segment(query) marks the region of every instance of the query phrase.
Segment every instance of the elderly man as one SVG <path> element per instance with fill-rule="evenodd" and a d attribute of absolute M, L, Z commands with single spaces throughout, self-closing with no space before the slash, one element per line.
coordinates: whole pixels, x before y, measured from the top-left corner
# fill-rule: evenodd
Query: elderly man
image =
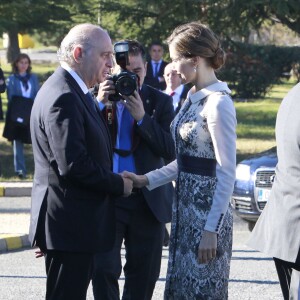
<path fill-rule="evenodd" d="M 81 300 L 86 299 L 86 294 L 90 279 L 92 262 L 94 253 L 105 252 L 111 249 L 114 243 L 115 235 L 114 202 L 112 196 L 128 196 L 132 189 L 132 182 L 112 172 L 112 149 L 109 132 L 101 113 L 88 92 L 88 88 L 103 81 L 112 66 L 112 45 L 109 35 L 102 28 L 89 24 L 80 24 L 71 29 L 62 42 L 58 54 L 61 65 L 44 84 L 36 97 L 32 111 L 30 124 L 35 165 L 35 170 L 32 194 L 30 237 L 32 244 L 38 246 L 45 256 L 47 279 L 46 299 L 53 300 Z"/>
<path fill-rule="evenodd" d="M 187 85 L 182 84 L 182 79 L 181 77 L 174 68 L 172 62 L 165 67 L 164 72 L 164 76 L 166 83 L 166 90 L 163 92 L 165 93 L 171 96 L 172 96 L 174 110 L 176 114 L 178 113 L 184 100 L 186 99 L 189 88 Z"/>

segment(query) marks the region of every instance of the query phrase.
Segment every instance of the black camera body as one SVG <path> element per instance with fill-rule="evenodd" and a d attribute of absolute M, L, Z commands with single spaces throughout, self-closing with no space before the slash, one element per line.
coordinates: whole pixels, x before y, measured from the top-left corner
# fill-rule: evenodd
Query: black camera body
<path fill-rule="evenodd" d="M 119 101 L 123 95 L 128 96 L 132 95 L 136 91 L 138 86 L 137 81 L 138 83 L 138 78 L 136 74 L 125 69 L 127 65 L 129 65 L 128 51 L 129 47 L 127 42 L 119 42 L 114 45 L 114 47 L 116 62 L 120 67 L 120 72 L 116 74 L 112 74 L 108 79 L 112 80 L 115 86 L 115 94 L 109 96 L 109 101 Z"/>

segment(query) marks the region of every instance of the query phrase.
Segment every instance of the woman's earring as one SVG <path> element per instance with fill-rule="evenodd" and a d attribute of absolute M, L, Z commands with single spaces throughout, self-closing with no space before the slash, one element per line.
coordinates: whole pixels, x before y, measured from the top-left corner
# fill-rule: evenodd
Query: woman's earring
<path fill-rule="evenodd" d="M 195 67 L 193 69 L 195 73 L 197 70 L 197 68 Z"/>

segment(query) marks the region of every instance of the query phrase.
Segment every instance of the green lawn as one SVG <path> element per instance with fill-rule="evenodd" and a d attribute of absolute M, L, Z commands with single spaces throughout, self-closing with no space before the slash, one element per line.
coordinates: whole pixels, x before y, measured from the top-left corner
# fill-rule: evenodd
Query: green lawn
<path fill-rule="evenodd" d="M 238 124 L 237 129 L 237 162 L 252 154 L 263 151 L 275 146 L 275 126 L 277 111 L 282 100 L 287 93 L 296 83 L 293 79 L 286 81 L 279 85 L 275 85 L 270 92 L 265 98 L 247 102 L 241 102 L 235 103 L 235 106 L 237 114 L 237 120 Z"/>
<path fill-rule="evenodd" d="M 281 101 L 287 93 L 296 83 L 293 79 L 289 81 L 285 81 L 281 84 L 273 87 L 268 95 L 263 99 L 259 99 L 254 101 L 242 102 L 235 102 L 238 123 L 237 130 L 237 162 L 250 155 L 273 147 L 275 143 L 274 131 L 277 111 Z M 12 180 L 19 180 L 14 175 L 12 148 L 11 143 L 4 139 L 1 133 L 0 142 L 0 161 L 2 172 L 2 177 L 0 177 L 0 181 Z M 52 65 L 33 65 L 33 72 L 39 74 L 41 78 L 45 80 L 47 76 L 58 66 L 54 64 Z M 33 159 L 31 145 L 25 145 L 26 164 L 28 172 L 28 180 L 32 179 L 34 169 L 33 164 Z M 10 65 L 2 65 L 2 67 L 5 72 L 6 78 L 10 73 Z M 3 104 L 4 111 L 6 109 L 7 102 L 5 94 L 2 94 Z M 3 133 L 3 121 L 0 121 L 0 132 Z"/>

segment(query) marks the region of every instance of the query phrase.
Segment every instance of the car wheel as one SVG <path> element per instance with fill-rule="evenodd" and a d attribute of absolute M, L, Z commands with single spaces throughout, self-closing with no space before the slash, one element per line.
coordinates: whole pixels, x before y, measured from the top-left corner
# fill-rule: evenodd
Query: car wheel
<path fill-rule="evenodd" d="M 257 222 L 253 222 L 249 221 L 248 224 L 248 228 L 251 233 L 253 229 L 256 223 Z"/>

